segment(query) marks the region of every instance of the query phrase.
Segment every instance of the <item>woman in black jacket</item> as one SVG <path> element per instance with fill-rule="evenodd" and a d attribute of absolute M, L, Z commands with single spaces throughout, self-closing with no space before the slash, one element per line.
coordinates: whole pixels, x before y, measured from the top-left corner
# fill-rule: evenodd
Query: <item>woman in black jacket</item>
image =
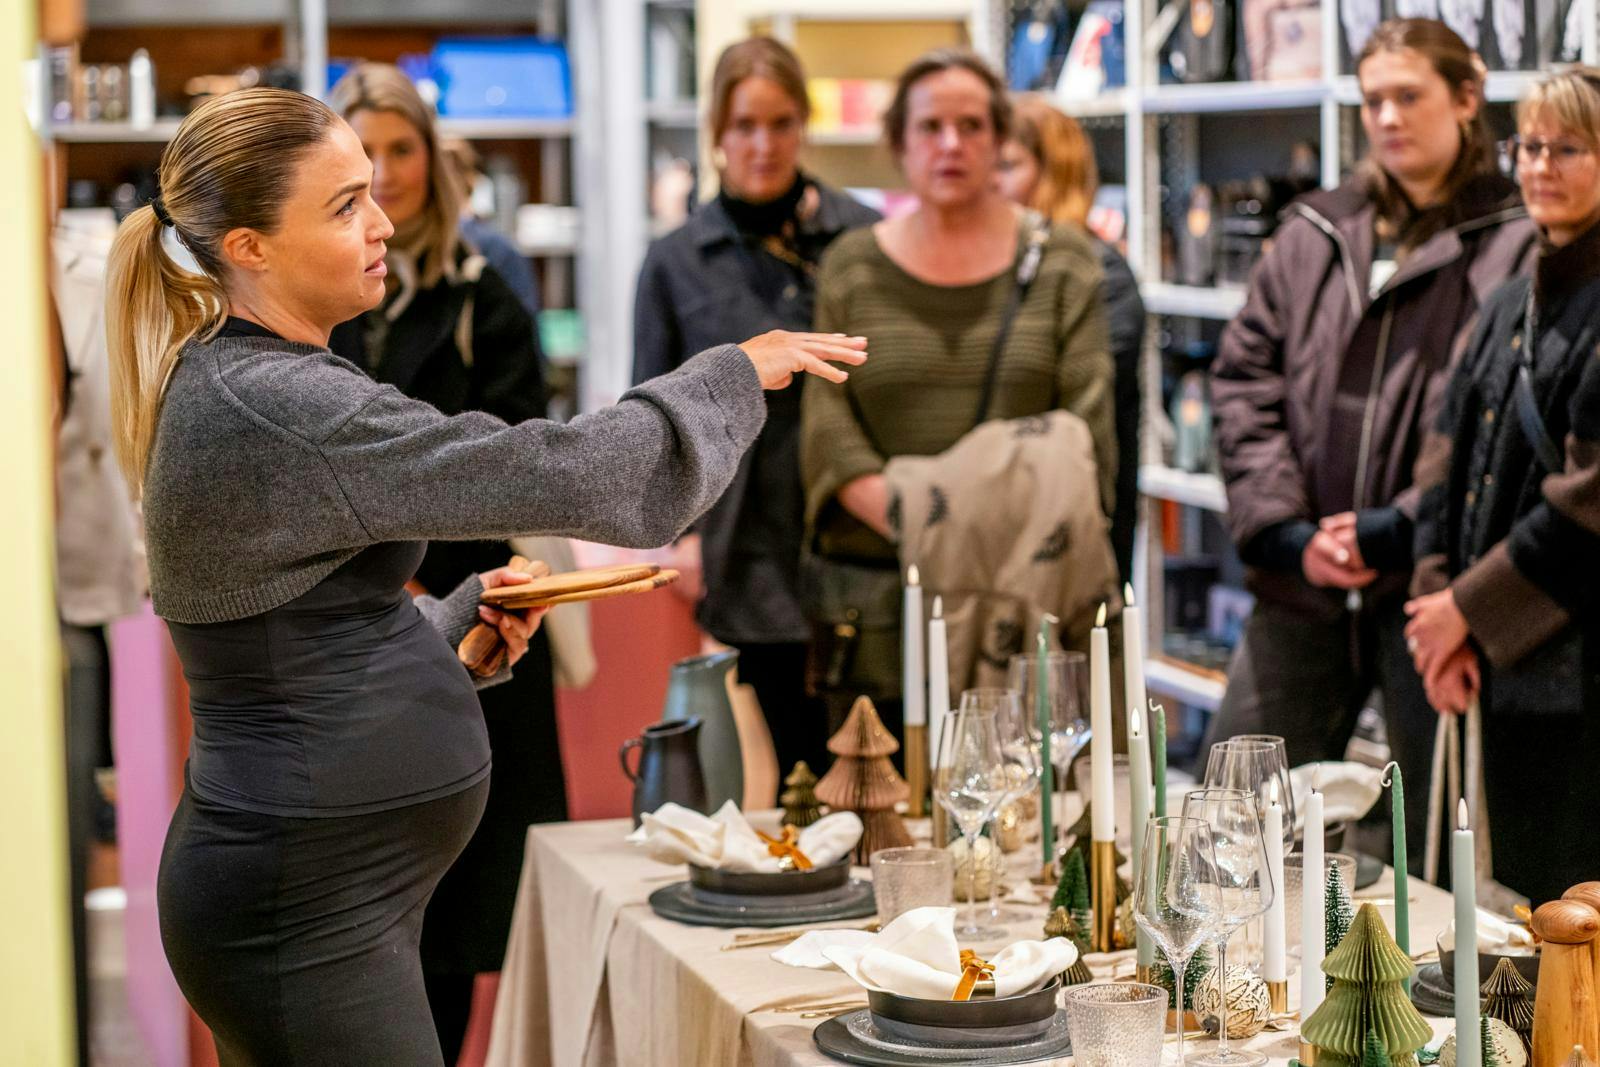
<path fill-rule="evenodd" d="M 1600 827 L 1579 788 L 1600 766 L 1600 452 L 1600 186 L 1600 71 L 1579 69 L 1557 74 L 1535 87 L 1519 106 L 1516 162 L 1525 201 L 1543 239 L 1534 277 L 1510 280 L 1493 295 L 1451 385 L 1445 408 L 1424 452 L 1429 481 L 1419 512 L 1417 570 L 1406 635 L 1432 704 L 1442 713 L 1461 714 L 1475 695 L 1480 698 L 1485 783 L 1496 878 L 1539 903 L 1600 874 Z"/>
<path fill-rule="evenodd" d="M 506 283 L 458 233 L 462 193 L 440 147 L 431 111 L 401 70 L 369 63 L 352 71 L 333 89 L 332 105 L 352 124 L 374 166 L 373 195 L 396 228 L 387 252 L 388 292 L 382 305 L 335 330 L 329 346 L 382 381 L 451 415 L 477 409 L 513 424 L 545 415 L 545 397 L 537 335 L 528 313 Z M 429 998 L 446 1063 L 454 1063 L 465 1034 L 475 974 L 500 970 L 529 823 L 566 820 L 567 810 L 557 731 L 550 643 L 541 630 L 509 683 L 479 691 L 495 765 L 485 812 L 470 842 L 436 889 L 425 916 L 421 950 Z M 432 542 L 414 580 L 429 592 L 452 590 L 466 575 L 505 565 L 512 551 L 504 542 Z"/>
<path fill-rule="evenodd" d="M 635 383 L 669 372 L 727 330 L 811 329 L 817 263 L 828 244 L 843 231 L 875 222 L 878 214 L 803 174 L 797 164 L 809 110 L 804 74 L 792 51 L 770 38 L 756 37 L 729 46 L 718 60 L 713 80 L 710 124 L 719 159 L 720 193 L 677 230 L 652 245 L 641 271 L 635 309 Z M 714 638 L 740 650 L 740 679 L 753 685 L 772 734 L 782 774 L 802 758 L 820 775 L 828 763 L 826 708 L 806 694 L 805 673 L 810 634 L 796 588 L 804 524 L 798 460 L 800 383 L 768 396 L 768 423 L 723 498 L 696 526 L 705 585 L 698 621 Z"/>

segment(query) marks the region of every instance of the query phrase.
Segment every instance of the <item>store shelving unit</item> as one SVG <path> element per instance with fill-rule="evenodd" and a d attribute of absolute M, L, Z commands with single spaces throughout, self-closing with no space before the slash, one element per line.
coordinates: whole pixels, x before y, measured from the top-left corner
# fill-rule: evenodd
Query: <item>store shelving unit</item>
<path fill-rule="evenodd" d="M 1160 355 L 1153 340 L 1158 328 L 1195 332 L 1236 316 L 1246 295 L 1239 285 L 1185 286 L 1164 279 L 1161 268 L 1163 191 L 1175 201 L 1208 176 L 1202 141 L 1228 143 L 1252 158 L 1244 165 L 1264 169 L 1280 164 L 1285 130 L 1318 143 L 1320 182 L 1331 188 L 1353 167 L 1357 150 L 1359 90 L 1355 77 L 1340 69 L 1342 29 L 1336 0 L 1327 0 L 1322 9 L 1322 77 L 1303 81 L 1162 85 L 1157 77 L 1160 42 L 1146 39 L 1160 5 L 1159 0 L 1126 0 L 1123 24 L 1128 85 L 1088 99 L 1057 98 L 1058 107 L 1081 119 L 1122 124 L 1122 171 L 1128 191 L 1128 257 L 1138 277 L 1147 311 L 1157 322 L 1144 361 L 1146 430 L 1139 474 L 1143 520 L 1135 567 L 1136 589 L 1151 628 L 1146 647 L 1161 649 L 1163 570 L 1160 501 L 1187 509 L 1178 526 L 1194 532 L 1203 513 L 1218 516 L 1226 511 L 1226 493 L 1216 475 L 1175 470 L 1162 464 L 1161 445 L 1168 419 L 1162 403 Z M 1148 674 L 1151 691 L 1203 709 L 1215 709 L 1224 688 L 1216 673 L 1169 657 L 1151 659 Z M 1488 103 L 1502 105 L 1518 100 L 1540 72 L 1498 71 L 1489 74 L 1484 91 Z M 1600 21 L 1597 0 L 1578 0 L 1585 62 L 1600 59 Z M 1271 123 L 1276 137 L 1253 132 Z M 1249 123 L 1250 136 L 1229 131 Z"/>

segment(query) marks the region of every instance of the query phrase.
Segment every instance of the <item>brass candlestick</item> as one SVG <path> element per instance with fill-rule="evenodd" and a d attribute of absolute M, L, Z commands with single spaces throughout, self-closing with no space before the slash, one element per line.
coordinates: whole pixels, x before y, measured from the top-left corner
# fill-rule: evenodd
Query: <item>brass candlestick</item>
<path fill-rule="evenodd" d="M 927 727 L 923 725 L 909 725 L 904 728 L 906 779 L 909 788 L 908 805 L 908 817 L 918 818 L 925 815 L 929 789 L 928 772 L 929 765 Z"/>
<path fill-rule="evenodd" d="M 1110 952 L 1115 950 L 1115 935 L 1117 920 L 1116 889 L 1116 850 L 1115 841 L 1092 841 L 1091 874 L 1091 904 L 1093 912 L 1093 926 L 1091 938 L 1091 950 L 1097 952 Z"/>
<path fill-rule="evenodd" d="M 1269 981 L 1265 983 L 1268 991 L 1270 1010 L 1273 1015 L 1280 1015 L 1288 1012 L 1288 983 L 1286 979 L 1281 981 Z"/>
<path fill-rule="evenodd" d="M 1301 1040 L 1299 1047 L 1299 1053 L 1298 1060 L 1302 1067 L 1315 1067 L 1317 1050 L 1315 1046 Z"/>
<path fill-rule="evenodd" d="M 1135 979 L 1136 983 L 1149 985 L 1154 984 L 1153 979 L 1153 967 L 1149 965 L 1136 965 Z"/>

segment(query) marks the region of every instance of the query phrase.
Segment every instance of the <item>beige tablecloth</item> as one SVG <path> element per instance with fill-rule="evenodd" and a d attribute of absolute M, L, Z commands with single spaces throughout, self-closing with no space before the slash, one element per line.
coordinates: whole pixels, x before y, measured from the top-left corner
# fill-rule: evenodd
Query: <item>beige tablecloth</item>
<path fill-rule="evenodd" d="M 487 1067 L 571 1067 L 618 1064 L 627 1067 L 717 1067 L 723 1065 L 790 1067 L 835 1063 L 815 1050 L 810 1035 L 819 1021 L 762 1009 L 801 999 L 843 999 L 861 992 L 843 973 L 793 969 L 770 960 L 771 947 L 721 951 L 736 931 L 688 926 L 656 917 L 647 904 L 650 892 L 685 877 L 685 871 L 656 864 L 622 843 L 630 824 L 619 820 L 530 827 L 512 930 L 496 1006 Z M 1438 888 L 1411 880 L 1413 951 L 1429 946 L 1450 919 L 1451 898 Z M 1261 1033 L 1247 1044 L 1283 1064 L 1298 1052 L 1296 1032 Z M 1386 920 L 1392 924 L 1393 873 L 1386 871 L 1382 881 L 1357 894 L 1357 901 L 1377 899 Z M 1132 971 L 1124 953 L 1119 961 L 1092 959 L 1099 978 Z M 1039 921 L 1012 926 L 1015 938 L 1040 936 Z M 1449 1031 L 1450 1021 L 1429 1019 L 1438 1035 Z M 1291 1007 L 1298 999 L 1298 976 L 1290 975 Z"/>

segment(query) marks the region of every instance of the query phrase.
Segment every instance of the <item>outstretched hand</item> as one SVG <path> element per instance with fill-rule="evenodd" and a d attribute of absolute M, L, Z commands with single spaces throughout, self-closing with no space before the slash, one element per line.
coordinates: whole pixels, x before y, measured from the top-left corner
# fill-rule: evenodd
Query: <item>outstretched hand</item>
<path fill-rule="evenodd" d="M 867 340 L 862 337 L 850 337 L 840 334 L 804 333 L 774 330 L 739 344 L 754 365 L 764 390 L 786 389 L 796 373 L 809 373 L 834 383 L 842 383 L 848 379 L 848 373 L 832 364 L 839 363 L 858 366 L 866 361 Z"/>

